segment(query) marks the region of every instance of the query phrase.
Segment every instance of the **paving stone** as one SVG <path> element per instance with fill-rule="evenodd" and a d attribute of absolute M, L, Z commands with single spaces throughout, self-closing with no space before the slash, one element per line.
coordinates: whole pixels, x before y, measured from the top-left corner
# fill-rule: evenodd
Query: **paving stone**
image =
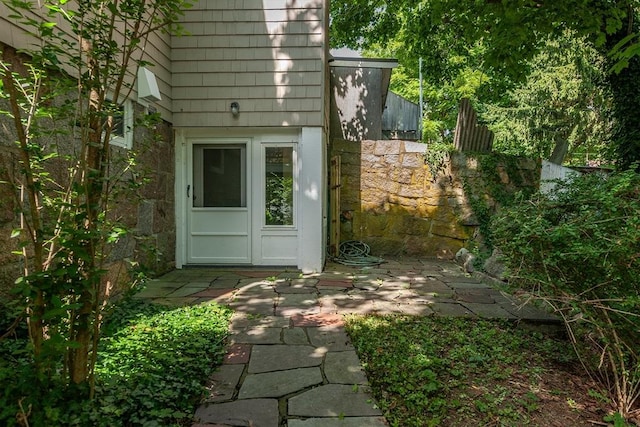
<path fill-rule="evenodd" d="M 185 297 L 194 296 L 200 291 L 200 289 L 187 287 L 182 287 L 178 289 L 177 289 L 170 293 L 165 296 L 167 298 Z"/>
<path fill-rule="evenodd" d="M 372 301 L 373 313 L 381 315 L 397 313 L 401 312 L 400 306 L 398 303 L 391 301 L 385 301 L 379 300 L 381 301 L 375 300 L 377 301 Z"/>
<path fill-rule="evenodd" d="M 416 282 L 411 283 L 410 289 L 421 294 L 431 294 L 435 293 L 440 294 L 452 294 L 453 292 L 452 288 L 448 286 L 443 282 L 436 279 L 431 278 L 424 281 Z"/>
<path fill-rule="evenodd" d="M 449 287 L 455 290 L 459 290 L 480 289 L 488 289 L 492 288 L 488 285 L 476 281 L 474 282 L 445 282 Z"/>
<path fill-rule="evenodd" d="M 258 315 L 273 315 L 277 301 L 277 294 L 274 292 L 271 296 L 238 294 L 234 295 L 232 299 L 226 303 L 227 305 L 237 311 L 240 311 L 247 314 Z"/>
<path fill-rule="evenodd" d="M 410 303 L 421 296 L 419 294 L 413 291 L 409 290 L 390 290 L 392 289 L 384 290 L 380 289 L 376 294 L 375 300 L 378 301 L 380 300 L 394 302 L 399 304 L 404 303 Z"/>
<path fill-rule="evenodd" d="M 383 289 L 400 290 L 409 289 L 411 285 L 411 280 L 403 280 L 396 278 L 391 279 L 385 279 L 381 285 L 379 289 Z"/>
<path fill-rule="evenodd" d="M 339 352 L 328 352 L 325 357 L 324 370 L 325 375 L 329 383 L 342 384 L 367 384 L 367 379 L 357 355 L 355 351 L 341 351 Z"/>
<path fill-rule="evenodd" d="M 496 304 L 489 304 L 467 303 L 462 304 L 477 315 L 484 318 L 516 319 L 518 317 Z"/>
<path fill-rule="evenodd" d="M 230 288 L 209 288 L 207 289 L 199 290 L 191 296 L 202 298 L 221 299 L 231 299 L 236 289 Z"/>
<path fill-rule="evenodd" d="M 199 278 L 196 280 L 187 282 L 183 287 L 195 288 L 204 289 L 211 287 L 211 283 L 212 282 L 200 280 Z"/>
<path fill-rule="evenodd" d="M 291 317 L 297 315 L 303 315 L 320 314 L 320 304 L 315 305 L 306 307 L 286 306 L 280 306 L 276 307 L 275 312 L 276 315 L 286 317 Z"/>
<path fill-rule="evenodd" d="M 352 350 L 353 348 L 349 338 L 344 329 L 340 328 L 338 329 L 334 327 L 307 327 L 307 333 L 313 346 L 326 349 L 329 351 L 341 351 Z"/>
<path fill-rule="evenodd" d="M 243 329 L 251 328 L 268 327 L 279 328 L 288 327 L 290 323 L 289 319 L 278 316 L 266 315 L 255 315 L 239 312 L 235 312 L 232 318 L 230 328 L 234 331 L 240 331 Z"/>
<path fill-rule="evenodd" d="M 278 282 L 274 281 L 268 281 L 252 279 L 241 279 L 236 286 L 241 292 L 246 294 L 257 293 L 275 293 L 274 288 Z"/>
<path fill-rule="evenodd" d="M 249 362 L 251 351 L 251 344 L 231 344 L 227 349 L 224 359 L 223 364 L 245 364 Z"/>
<path fill-rule="evenodd" d="M 402 314 L 416 316 L 430 316 L 435 314 L 431 307 L 427 304 L 400 304 L 399 309 Z"/>
<path fill-rule="evenodd" d="M 466 303 L 493 304 L 496 302 L 492 296 L 489 293 L 477 290 L 470 290 L 466 291 L 458 291 L 456 294 L 456 300 Z"/>
<path fill-rule="evenodd" d="M 460 304 L 454 303 L 453 304 L 447 303 L 435 303 L 430 305 L 430 308 L 438 315 L 452 317 L 473 317 L 474 315 L 470 310 Z"/>
<path fill-rule="evenodd" d="M 319 297 L 320 313 L 326 313 L 345 314 L 349 313 L 360 314 L 369 314 L 375 312 L 373 302 L 362 297 L 355 297 L 350 295 L 341 295 L 330 295 Z"/>
<path fill-rule="evenodd" d="M 251 328 L 245 331 L 238 332 L 230 336 L 230 340 L 234 343 L 257 344 L 281 344 L 281 328 L 261 327 L 257 327 L 255 328 Z"/>
<path fill-rule="evenodd" d="M 308 278 L 302 277 L 304 278 L 299 278 L 291 279 L 290 281 L 291 285 L 297 286 L 299 285 L 303 285 L 307 287 L 315 287 L 319 281 L 319 279 L 315 278 Z"/>
<path fill-rule="evenodd" d="M 353 288 L 353 283 L 350 279 L 340 280 L 327 280 L 323 279 L 318 281 L 317 285 L 316 285 L 318 289 L 331 288 L 343 288 L 347 289 L 349 288 Z"/>
<path fill-rule="evenodd" d="M 259 373 L 299 368 L 308 367 L 320 366 L 326 351 L 322 349 L 317 349 L 311 346 L 302 345 L 298 346 L 292 345 L 254 345 L 252 349 L 252 353 L 248 369 L 248 373 Z"/>
<path fill-rule="evenodd" d="M 309 277 L 315 278 L 321 280 L 325 279 L 328 280 L 350 280 L 349 278 L 352 272 L 343 265 L 327 263 L 323 271 L 304 276 Z"/>
<path fill-rule="evenodd" d="M 437 278 L 447 283 L 452 282 L 465 283 L 463 282 L 472 283 L 476 283 L 481 282 L 475 277 L 466 275 L 461 271 L 457 274 L 441 273 Z"/>
<path fill-rule="evenodd" d="M 318 418 L 296 419 L 288 419 L 288 427 L 387 427 L 388 425 L 383 417 L 339 417 L 337 418 Z"/>
<path fill-rule="evenodd" d="M 239 382 L 244 369 L 244 365 L 234 364 L 222 364 L 211 377 L 207 386 L 208 394 L 203 401 L 208 402 L 218 402 L 227 401 L 232 399 Z"/>
<path fill-rule="evenodd" d="M 282 294 L 314 294 L 318 291 L 313 286 L 302 283 L 303 284 L 284 283 L 280 283 L 275 286 L 275 292 Z"/>
<path fill-rule="evenodd" d="M 238 284 L 239 278 L 228 278 L 220 277 L 211 282 L 210 287 L 210 288 L 217 289 L 221 289 L 236 288 Z"/>
<path fill-rule="evenodd" d="M 235 312 L 231 320 L 230 330 L 240 332 L 245 329 L 252 328 L 285 328 L 289 326 L 289 319 L 280 316 L 262 315 L 256 315 L 239 312 Z"/>
<path fill-rule="evenodd" d="M 220 270 L 216 269 L 214 273 L 216 275 L 215 276 L 214 280 L 227 279 L 232 279 L 239 280 L 245 277 L 243 276 L 242 276 L 233 271 Z"/>
<path fill-rule="evenodd" d="M 281 371 L 252 374 L 246 376 L 240 389 L 238 399 L 269 397 L 282 397 L 287 395 L 310 387 L 322 383 L 323 379 L 320 367 L 313 367 L 311 368 L 301 368 Z"/>
<path fill-rule="evenodd" d="M 239 275 L 250 278 L 261 278 L 263 279 L 275 277 L 282 273 L 282 271 L 272 270 L 265 270 L 254 269 L 250 270 L 239 270 L 235 273 Z"/>
<path fill-rule="evenodd" d="M 283 328 L 283 333 L 284 343 L 290 345 L 309 345 L 309 341 L 305 332 L 303 328 Z"/>
<path fill-rule="evenodd" d="M 294 293 L 290 294 L 282 294 L 278 299 L 278 305 L 285 307 L 298 307 L 300 308 L 313 306 L 313 305 L 317 304 L 318 300 L 317 294 L 315 292 L 311 294 L 307 293 L 301 294 Z"/>
<path fill-rule="evenodd" d="M 291 321 L 294 326 L 332 326 L 339 327 L 344 325 L 344 321 L 343 316 L 335 314 L 318 314 L 316 315 L 299 315 L 291 317 Z"/>
<path fill-rule="evenodd" d="M 376 406 L 371 397 L 366 387 L 360 387 L 348 385 L 334 384 L 327 384 L 310 390 L 290 398 L 288 408 L 288 416 L 315 417 L 342 417 L 357 416 L 361 417 L 380 416 L 381 412 Z"/>
<path fill-rule="evenodd" d="M 272 427 L 279 426 L 279 408 L 277 399 L 244 399 L 231 402 L 221 403 L 216 403 L 201 405 L 196 411 L 195 415 L 197 422 L 211 424 L 219 424 L 231 426 Z"/>
<path fill-rule="evenodd" d="M 382 283 L 378 280 L 373 281 L 362 281 L 358 280 L 353 282 L 353 287 L 358 289 L 370 291 L 375 291 L 379 289 L 381 287 Z"/>

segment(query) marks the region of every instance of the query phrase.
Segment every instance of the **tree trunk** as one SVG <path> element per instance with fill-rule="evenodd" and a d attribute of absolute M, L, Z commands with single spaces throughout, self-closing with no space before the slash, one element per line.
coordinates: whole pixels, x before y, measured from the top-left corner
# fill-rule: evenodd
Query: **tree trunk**
<path fill-rule="evenodd" d="M 567 154 L 569 146 L 568 138 L 564 137 L 564 133 L 556 136 L 555 141 L 555 145 L 552 154 L 548 160 L 552 163 L 559 165 L 562 165 Z"/>

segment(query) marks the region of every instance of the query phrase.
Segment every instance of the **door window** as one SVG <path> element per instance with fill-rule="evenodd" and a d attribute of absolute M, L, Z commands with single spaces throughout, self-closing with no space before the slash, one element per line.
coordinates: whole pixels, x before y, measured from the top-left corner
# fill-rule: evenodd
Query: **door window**
<path fill-rule="evenodd" d="M 294 226 L 294 151 L 293 146 L 266 146 L 265 151 L 265 224 L 269 226 Z"/>
<path fill-rule="evenodd" d="M 244 145 L 219 146 L 204 146 L 194 145 L 193 152 L 193 207 L 246 207 L 246 181 L 245 177 L 246 159 L 246 150 Z"/>

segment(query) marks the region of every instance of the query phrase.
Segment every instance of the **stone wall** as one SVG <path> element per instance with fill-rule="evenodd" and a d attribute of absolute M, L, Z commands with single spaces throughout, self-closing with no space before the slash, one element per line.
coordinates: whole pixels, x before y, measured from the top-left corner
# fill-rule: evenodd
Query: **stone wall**
<path fill-rule="evenodd" d="M 364 141 L 360 143 L 341 140 L 332 140 L 331 155 L 341 156 L 341 241 L 360 240 L 370 245 L 373 255 L 394 256 L 402 255 L 453 258 L 456 252 L 476 236 L 481 222 L 473 208 L 480 200 L 487 208 L 489 213 L 497 208 L 498 202 L 496 194 L 510 194 L 521 189 L 535 190 L 539 184 L 539 163 L 533 160 L 512 158 L 500 156 L 490 163 L 463 153 L 454 153 L 442 173 L 434 178 L 424 160 L 426 144 L 404 141 Z M 491 170 L 482 170 L 482 164 L 491 166 Z"/>
<path fill-rule="evenodd" d="M 175 268 L 175 230 L 174 185 L 175 171 L 173 134 L 171 124 L 163 121 L 151 128 L 135 128 L 133 149 L 138 152 L 136 171 L 126 177 L 143 183 L 134 195 L 127 194 L 115 202 L 110 213 L 113 218 L 118 218 L 131 232 L 111 248 L 108 260 L 108 276 L 113 283 L 126 284 L 130 279 L 129 273 L 136 262 L 151 275 L 159 274 Z M 19 217 L 13 189 L 7 182 L 7 175 L 12 169 L 17 171 L 17 164 L 10 151 L 14 138 L 10 132 L 11 127 L 4 117 L 0 117 L 0 197 L 0 300 L 8 297 L 10 288 L 14 282 L 22 273 L 22 259 L 11 252 L 18 249 L 18 239 L 11 238 L 11 231 L 19 227 Z M 125 149 L 113 147 L 113 158 L 123 158 L 127 153 Z M 134 103 L 136 115 L 146 114 L 142 107 Z"/>

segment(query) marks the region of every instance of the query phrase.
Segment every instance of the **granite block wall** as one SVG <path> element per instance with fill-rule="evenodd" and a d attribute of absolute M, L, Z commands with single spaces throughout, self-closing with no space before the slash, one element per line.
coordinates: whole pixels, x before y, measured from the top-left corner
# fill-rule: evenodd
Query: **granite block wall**
<path fill-rule="evenodd" d="M 368 243 L 374 256 L 397 256 L 401 255 L 450 258 L 471 239 L 478 238 L 479 220 L 472 207 L 471 199 L 481 199 L 490 211 L 498 208 L 495 192 L 513 193 L 524 188 L 535 189 L 539 184 L 539 162 L 531 159 L 513 158 L 506 162 L 503 155 L 495 162 L 495 173 L 489 174 L 481 169 L 479 159 L 470 154 L 452 153 L 443 172 L 434 176 L 425 161 L 426 144 L 393 140 L 353 142 L 334 138 L 331 148 L 331 156 L 341 156 L 341 204 L 340 209 L 341 241 L 358 240 Z"/>

